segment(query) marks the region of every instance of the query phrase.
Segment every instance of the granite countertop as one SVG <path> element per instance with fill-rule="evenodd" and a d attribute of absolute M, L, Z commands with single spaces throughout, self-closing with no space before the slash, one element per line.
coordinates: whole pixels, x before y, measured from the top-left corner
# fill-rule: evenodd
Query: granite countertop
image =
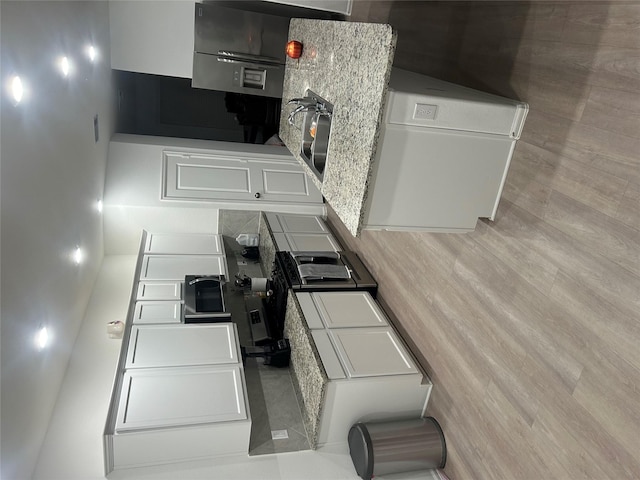
<path fill-rule="evenodd" d="M 309 444 L 314 450 L 317 446 L 320 419 L 328 378 L 318 351 L 298 302 L 292 290 L 287 291 L 287 304 L 285 320 L 285 337 L 289 339 L 291 348 L 290 372 L 295 393 L 298 398 L 304 424 Z M 265 273 L 270 272 L 275 258 L 276 247 L 272 232 L 264 212 L 260 216 L 259 234 L 260 242 L 259 246 L 261 267 Z"/>
<path fill-rule="evenodd" d="M 331 134 L 322 184 L 300 156 L 301 132 L 296 127 L 289 125 L 287 118 L 293 106 L 283 105 L 280 121 L 280 137 L 321 191 L 326 200 L 353 235 L 359 235 L 364 217 L 367 191 L 375 157 L 379 133 L 395 49 L 397 35 L 389 25 L 304 19 L 292 19 L 288 39 L 303 42 L 303 53 L 299 60 L 287 58 L 283 89 L 283 104 L 292 98 L 303 97 L 308 88 L 334 105 Z"/>

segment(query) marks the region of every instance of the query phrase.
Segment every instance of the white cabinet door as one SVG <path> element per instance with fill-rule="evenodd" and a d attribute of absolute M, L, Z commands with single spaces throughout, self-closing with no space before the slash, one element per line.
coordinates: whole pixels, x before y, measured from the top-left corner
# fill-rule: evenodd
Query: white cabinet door
<path fill-rule="evenodd" d="M 331 329 L 327 330 L 329 336 L 339 357 L 348 377 L 366 377 L 386 375 L 415 374 L 419 372 L 409 354 L 400 340 L 392 329 L 388 327 L 373 327 L 371 328 L 353 328 Z"/>
<path fill-rule="evenodd" d="M 384 313 L 368 292 L 355 291 L 353 292 L 312 292 L 310 295 L 319 313 L 324 326 L 328 328 L 361 327 L 390 326 Z M 305 317 L 308 315 L 305 310 Z"/>
<path fill-rule="evenodd" d="M 179 301 L 140 301 L 136 303 L 133 319 L 133 324 L 176 324 L 181 323 L 183 304 Z"/>
<path fill-rule="evenodd" d="M 284 213 L 265 212 L 270 227 L 273 232 L 285 232 L 308 233 L 331 233 L 325 222 L 321 217 L 313 215 L 283 214 Z"/>
<path fill-rule="evenodd" d="M 183 281 L 186 275 L 226 275 L 225 257 L 221 255 L 144 255 L 140 278 L 142 280 L 179 280 Z"/>
<path fill-rule="evenodd" d="M 308 179 L 301 166 L 291 157 L 292 161 L 272 161 L 238 155 L 199 155 L 170 152 L 164 152 L 163 198 L 176 199 L 279 202 L 294 203 L 322 203 L 322 196 L 317 188 Z"/>
<path fill-rule="evenodd" d="M 217 366 L 135 369 L 125 370 L 116 420 L 116 432 L 153 428 L 181 426 L 247 419 L 243 372 L 239 365 L 219 365 Z"/>
<path fill-rule="evenodd" d="M 175 254 L 224 255 L 221 236 L 213 234 L 175 233 L 148 233 L 145 249 L 145 253 L 152 254 Z"/>
<path fill-rule="evenodd" d="M 139 281 L 138 286 L 136 300 L 182 300 L 182 282 L 178 281 Z"/>
<path fill-rule="evenodd" d="M 338 251 L 342 250 L 340 245 L 331 234 L 295 233 L 283 233 L 289 245 L 290 251 Z"/>
<path fill-rule="evenodd" d="M 239 363 L 236 327 L 234 323 L 220 323 L 203 325 L 144 325 L 132 327 L 127 353 L 126 368 L 154 367 L 187 366 L 233 363 Z"/>

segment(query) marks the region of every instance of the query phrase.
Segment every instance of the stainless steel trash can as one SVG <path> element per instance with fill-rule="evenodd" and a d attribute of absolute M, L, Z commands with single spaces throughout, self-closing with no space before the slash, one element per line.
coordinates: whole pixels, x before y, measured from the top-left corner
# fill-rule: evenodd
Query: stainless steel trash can
<path fill-rule="evenodd" d="M 443 432 L 437 421 L 432 417 L 425 418 L 379 422 L 356 423 L 351 428 L 348 435 L 348 441 L 351 457 L 357 473 L 363 480 L 370 480 L 374 476 L 418 470 L 444 468 L 446 461 L 446 445 Z"/>

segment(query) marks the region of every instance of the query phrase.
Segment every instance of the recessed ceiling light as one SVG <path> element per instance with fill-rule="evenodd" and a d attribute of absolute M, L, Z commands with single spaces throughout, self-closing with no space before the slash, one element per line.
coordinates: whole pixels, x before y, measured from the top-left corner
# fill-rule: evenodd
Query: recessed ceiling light
<path fill-rule="evenodd" d="M 70 63 L 69 59 L 65 56 L 64 56 L 60 58 L 59 63 L 59 67 L 61 72 L 64 77 L 68 77 L 70 70 Z"/>
<path fill-rule="evenodd" d="M 93 45 L 89 45 L 86 49 L 86 53 L 91 62 L 95 62 L 95 61 L 97 57 L 97 50 Z"/>
<path fill-rule="evenodd" d="M 17 104 L 22 100 L 24 92 L 23 84 L 21 78 L 16 74 L 11 80 L 10 85 L 10 89 L 12 97 Z"/>
<path fill-rule="evenodd" d="M 49 332 L 47 328 L 43 326 L 37 332 L 34 339 L 36 347 L 40 350 L 44 349 L 48 344 L 50 340 Z"/>
<path fill-rule="evenodd" d="M 72 257 L 75 264 L 78 265 L 83 262 L 84 255 L 82 249 L 78 246 L 77 246 L 73 253 Z"/>

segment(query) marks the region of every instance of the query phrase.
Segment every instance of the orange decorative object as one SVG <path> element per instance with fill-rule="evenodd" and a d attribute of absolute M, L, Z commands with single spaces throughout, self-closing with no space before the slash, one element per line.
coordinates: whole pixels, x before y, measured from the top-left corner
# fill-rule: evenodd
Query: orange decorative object
<path fill-rule="evenodd" d="M 302 53 L 303 47 L 302 43 L 299 43 L 301 42 L 294 40 L 292 40 L 287 43 L 286 48 L 286 54 L 291 58 L 296 59 L 300 57 Z"/>

